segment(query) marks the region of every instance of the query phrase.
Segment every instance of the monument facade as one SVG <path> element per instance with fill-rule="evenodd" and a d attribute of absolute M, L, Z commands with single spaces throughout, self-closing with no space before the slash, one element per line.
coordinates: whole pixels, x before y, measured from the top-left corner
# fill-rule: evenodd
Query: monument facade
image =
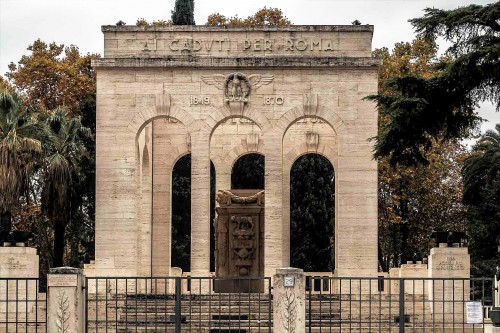
<path fill-rule="evenodd" d="M 193 26 L 156 27 L 104 26 L 104 57 L 92 61 L 97 74 L 96 223 L 96 261 L 85 273 L 96 275 L 119 276 L 163 276 L 171 274 L 171 205 L 172 169 L 180 157 L 191 153 L 191 276 L 207 276 L 210 272 L 210 162 L 215 165 L 217 190 L 231 189 L 231 168 L 238 158 L 250 152 L 265 155 L 265 191 L 262 232 L 253 230 L 262 246 L 261 274 L 272 277 L 277 268 L 288 267 L 290 262 L 290 168 L 297 158 L 308 153 L 322 154 L 331 162 L 335 170 L 335 276 L 377 276 L 377 163 L 372 158 L 372 144 L 367 140 L 377 134 L 377 112 L 373 103 L 362 99 L 377 92 L 379 61 L 371 57 L 372 25 L 350 26 L 295 26 L 275 28 L 236 28 Z M 231 225 L 248 225 L 247 221 L 240 220 Z M 239 269 L 254 269 L 252 263 Z"/>

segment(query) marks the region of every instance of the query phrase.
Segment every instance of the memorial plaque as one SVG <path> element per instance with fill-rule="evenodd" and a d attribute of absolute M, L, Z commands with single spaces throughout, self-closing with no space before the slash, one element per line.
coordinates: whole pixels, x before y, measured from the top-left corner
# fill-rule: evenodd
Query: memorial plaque
<path fill-rule="evenodd" d="M 48 276 L 48 286 L 51 287 L 76 287 L 77 285 L 78 280 L 77 279 L 77 275 L 71 274 L 60 274 L 56 275 L 50 274 Z"/>

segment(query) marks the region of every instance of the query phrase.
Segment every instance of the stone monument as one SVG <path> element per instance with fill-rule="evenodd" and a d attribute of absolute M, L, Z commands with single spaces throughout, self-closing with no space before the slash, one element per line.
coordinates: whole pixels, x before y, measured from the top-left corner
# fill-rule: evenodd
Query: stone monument
<path fill-rule="evenodd" d="M 103 58 L 91 60 L 97 76 L 96 158 L 96 258 L 94 267 L 86 267 L 96 276 L 167 276 L 171 274 L 172 233 L 172 170 L 177 160 L 189 153 L 191 160 L 191 255 L 190 276 L 210 276 L 210 214 L 210 166 L 212 160 L 216 176 L 216 191 L 231 188 L 231 168 L 237 159 L 250 152 L 265 155 L 265 241 L 263 245 L 263 276 L 272 277 L 278 268 L 290 266 L 290 170 L 297 158 L 308 153 L 322 154 L 335 168 L 335 276 L 377 276 L 377 162 L 372 159 L 372 143 L 367 140 L 377 134 L 378 115 L 373 103 L 362 98 L 377 93 L 379 60 L 372 57 L 372 39 L 374 27 L 370 25 L 247 27 L 171 26 L 167 27 L 103 26 L 104 48 Z M 249 274 L 254 274 L 255 266 L 238 266 L 243 270 L 250 268 Z M 261 259 L 260 248 L 251 255 Z"/>
<path fill-rule="evenodd" d="M 216 277 L 232 277 L 236 279 L 226 279 L 215 281 L 215 292 L 263 292 L 263 280 L 252 280 L 251 277 L 264 277 L 264 272 L 263 268 L 264 254 L 264 191 L 246 190 L 222 190 L 217 193 L 217 201 L 220 206 L 216 208 L 217 216 L 215 223 L 216 236 L 215 241 L 216 246 L 215 251 Z"/>

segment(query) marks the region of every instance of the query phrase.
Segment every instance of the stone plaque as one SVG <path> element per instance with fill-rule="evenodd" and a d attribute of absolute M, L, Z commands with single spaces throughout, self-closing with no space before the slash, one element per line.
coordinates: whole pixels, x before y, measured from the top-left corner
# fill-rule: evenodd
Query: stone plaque
<path fill-rule="evenodd" d="M 48 277 L 48 286 L 51 287 L 76 287 L 77 285 L 77 275 L 75 274 L 59 274 L 55 275 L 49 274 Z"/>

